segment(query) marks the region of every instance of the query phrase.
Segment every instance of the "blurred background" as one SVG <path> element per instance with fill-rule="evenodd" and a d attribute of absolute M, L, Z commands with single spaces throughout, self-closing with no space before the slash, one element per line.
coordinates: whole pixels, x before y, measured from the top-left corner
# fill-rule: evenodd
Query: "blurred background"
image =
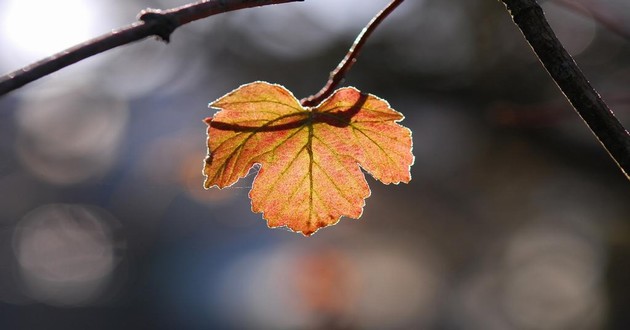
<path fill-rule="evenodd" d="M 318 91 L 361 29 L 388 0 L 310 0 L 223 14 L 175 30 L 170 44 L 147 40 L 93 57 L 0 98 L 0 329 L 628 329 L 630 320 L 630 186 L 540 66 L 499 0 L 417 0 L 404 2 L 373 35 L 344 83 L 383 97 L 407 117 L 402 123 L 413 130 L 415 162 L 410 185 L 386 186 L 367 178 L 373 190 L 360 220 L 345 219 L 309 238 L 280 229 L 269 230 L 259 214 L 251 213 L 247 194 L 254 174 L 230 188 L 203 190 L 201 170 L 206 151 L 204 118 L 213 114 L 206 104 L 242 84 L 257 80 L 283 84 L 300 99 Z M 79 42 L 131 23 L 142 8 L 170 8 L 187 3 L 182 0 L 0 0 L 0 71 L 6 73 Z M 630 127 L 630 3 L 626 0 L 558 0 L 541 2 L 556 33 L 626 127 Z"/>

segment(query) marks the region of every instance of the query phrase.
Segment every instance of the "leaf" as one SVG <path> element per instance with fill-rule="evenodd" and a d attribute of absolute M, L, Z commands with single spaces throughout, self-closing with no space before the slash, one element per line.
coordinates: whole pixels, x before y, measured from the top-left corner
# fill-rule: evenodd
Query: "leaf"
<path fill-rule="evenodd" d="M 373 95 L 363 94 L 351 87 L 338 89 L 335 93 L 316 107 L 304 109 L 290 91 L 281 86 L 264 82 L 255 82 L 242 86 L 211 103 L 210 107 L 221 109 L 213 117 L 205 120 L 208 125 L 208 153 L 203 171 L 206 178 L 204 186 L 228 187 L 247 174 L 256 163 L 261 165 L 249 194 L 253 212 L 262 212 L 270 227 L 284 226 L 308 236 L 323 227 L 337 223 L 342 216 L 359 219 L 370 191 L 359 165 L 377 179 L 386 184 L 407 182 L 411 179 L 410 168 L 413 162 L 411 131 L 396 123 L 404 118 L 402 114 L 391 109 L 387 102 Z"/>

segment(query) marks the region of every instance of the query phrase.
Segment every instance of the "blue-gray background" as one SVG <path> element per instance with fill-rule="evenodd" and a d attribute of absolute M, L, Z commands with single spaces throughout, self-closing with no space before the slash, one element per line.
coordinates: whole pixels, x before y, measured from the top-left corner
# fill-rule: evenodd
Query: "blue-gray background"
<path fill-rule="evenodd" d="M 299 98 L 317 92 L 363 26 L 387 1 L 309 0 L 295 3 L 222 14 L 177 29 L 169 45 L 150 40 L 126 46 L 81 62 L 0 99 L 0 329 L 626 329 L 630 324 L 625 310 L 630 296 L 630 186 L 572 110 L 540 66 L 498 0 L 414 0 L 405 2 L 375 33 L 344 83 L 387 99 L 413 131 L 415 162 L 410 185 L 385 186 L 369 178 L 372 192 L 361 220 L 345 220 L 308 238 L 281 229 L 269 230 L 259 214 L 251 214 L 247 195 L 254 173 L 229 189 L 203 191 L 201 168 L 206 151 L 204 118 L 213 114 L 206 104 L 242 84 L 257 80 L 283 84 Z M 169 0 L 0 0 L 0 71 L 9 72 L 49 54 L 133 21 L 140 8 L 172 8 L 186 2 Z M 578 0 L 598 21 L 569 9 L 556 1 L 542 2 L 553 28 L 627 128 L 630 124 L 630 6 L 626 0 Z M 621 35 L 603 27 L 601 20 L 619 29 Z"/>

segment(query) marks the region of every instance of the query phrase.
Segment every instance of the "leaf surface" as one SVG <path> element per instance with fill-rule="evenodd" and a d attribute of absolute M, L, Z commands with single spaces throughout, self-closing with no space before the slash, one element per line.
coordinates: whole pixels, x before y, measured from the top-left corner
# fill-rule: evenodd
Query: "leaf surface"
<path fill-rule="evenodd" d="M 254 82 L 240 87 L 213 102 L 210 106 L 219 110 L 214 117 L 205 119 L 208 126 L 208 153 L 203 171 L 206 178 L 204 187 L 228 187 L 247 175 L 255 164 L 261 165 L 249 194 L 254 212 L 262 212 L 270 227 L 284 226 L 308 236 L 323 227 L 337 223 L 342 216 L 359 219 L 370 190 L 359 165 L 376 178 L 386 184 L 410 181 L 410 167 L 413 163 L 411 131 L 396 123 L 404 118 L 402 114 L 390 108 L 387 102 L 372 95 L 362 93 L 351 87 L 338 89 L 335 93 L 315 108 L 303 108 L 293 94 L 281 86 L 264 82 Z"/>

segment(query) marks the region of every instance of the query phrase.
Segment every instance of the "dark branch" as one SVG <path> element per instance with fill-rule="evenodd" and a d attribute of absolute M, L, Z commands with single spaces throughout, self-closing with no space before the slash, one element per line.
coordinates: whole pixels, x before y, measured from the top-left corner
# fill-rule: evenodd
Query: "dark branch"
<path fill-rule="evenodd" d="M 535 0 L 502 0 L 512 16 L 515 23 L 520 29 L 534 51 L 551 76 L 578 113 L 621 169 L 629 180 L 630 178 L 630 136 L 583 74 L 573 59 L 563 47 L 548 24 L 542 9 Z"/>
<path fill-rule="evenodd" d="M 167 10 L 146 9 L 141 12 L 138 17 L 139 21 L 129 26 L 118 29 L 65 50 L 23 68 L 0 77 L 0 96 L 4 95 L 27 84 L 59 70 L 74 63 L 116 47 L 140 40 L 150 36 L 157 36 L 168 43 L 171 33 L 178 27 L 191 22 L 217 14 L 241 9 L 267 5 L 302 1 L 304 0 L 206 0 Z"/>
<path fill-rule="evenodd" d="M 329 79 L 324 87 L 317 93 L 301 100 L 301 104 L 304 106 L 316 106 L 333 93 L 334 90 L 343 79 L 354 63 L 365 43 L 372 33 L 378 26 L 397 6 L 401 4 L 404 0 L 393 0 L 390 4 L 375 16 L 362 31 L 355 40 L 353 44 L 346 55 L 334 70 L 330 74 Z"/>

